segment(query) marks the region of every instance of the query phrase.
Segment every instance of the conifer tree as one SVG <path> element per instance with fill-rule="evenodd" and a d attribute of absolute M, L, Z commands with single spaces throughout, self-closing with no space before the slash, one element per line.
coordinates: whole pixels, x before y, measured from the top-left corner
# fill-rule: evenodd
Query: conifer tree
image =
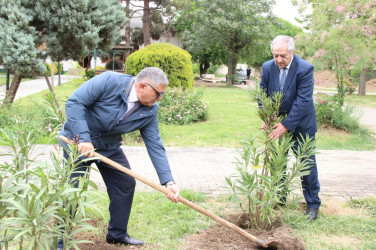
<path fill-rule="evenodd" d="M 34 72 L 43 73 L 45 70 L 43 66 L 43 60 L 48 56 L 54 61 L 60 61 L 70 59 L 76 60 L 85 57 L 95 49 L 108 50 L 114 45 L 119 35 L 119 31 L 126 21 L 125 13 L 117 0 L 72 0 L 68 1 L 60 0 L 1 0 L 0 5 L 0 47 L 0 64 L 14 71 L 14 78 L 2 105 L 11 106 L 22 78 Z M 40 47 L 44 44 L 48 51 L 43 52 Z"/>

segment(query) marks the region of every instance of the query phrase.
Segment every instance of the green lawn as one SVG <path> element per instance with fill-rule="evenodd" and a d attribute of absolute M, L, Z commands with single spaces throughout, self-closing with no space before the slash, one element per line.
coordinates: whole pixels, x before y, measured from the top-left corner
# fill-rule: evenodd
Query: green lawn
<path fill-rule="evenodd" d="M 248 92 L 236 87 L 223 87 L 219 88 L 205 87 L 200 87 L 204 93 L 203 98 L 208 103 L 209 113 L 207 121 L 183 126 L 160 124 L 161 136 L 165 146 L 208 147 L 237 147 L 241 141 L 251 134 L 257 136 L 260 132 L 261 121 L 256 114 L 257 106 L 256 102 L 252 101 Z M 373 138 L 369 133 L 362 131 L 355 134 L 350 134 L 342 132 L 339 134 L 330 130 L 326 130 L 320 129 L 317 135 L 317 148 L 321 150 L 330 149 L 363 150 L 373 150 L 375 146 Z M 67 98 L 84 80 L 78 79 L 54 88 L 62 107 Z M 41 103 L 42 96 L 48 93 L 48 89 L 43 91 L 29 96 L 16 101 L 17 104 L 21 104 L 24 109 L 33 109 L 36 103 Z M 127 145 L 141 145 L 136 142 L 132 142 Z"/>
<path fill-rule="evenodd" d="M 345 97 L 345 102 L 349 104 L 366 107 L 376 108 L 376 95 L 368 95 L 362 96 L 356 95 L 352 94 L 354 95 L 349 95 Z"/>
<path fill-rule="evenodd" d="M 207 121 L 184 126 L 160 125 L 161 136 L 166 146 L 188 146 L 211 147 L 234 147 L 240 144 L 238 143 L 251 133 L 255 134 L 259 133 L 259 129 L 261 125 L 261 121 L 256 117 L 256 110 L 257 106 L 255 102 L 251 102 L 248 92 L 237 88 L 202 88 L 204 93 L 203 97 L 208 104 L 209 110 L 209 115 Z"/>

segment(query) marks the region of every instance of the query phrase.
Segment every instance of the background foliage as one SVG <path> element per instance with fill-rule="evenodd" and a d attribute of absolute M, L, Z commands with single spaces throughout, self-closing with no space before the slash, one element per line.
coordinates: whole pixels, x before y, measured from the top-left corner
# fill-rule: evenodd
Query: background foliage
<path fill-rule="evenodd" d="M 169 90 L 162 99 L 159 104 L 159 109 L 158 118 L 160 122 L 167 124 L 176 124 L 180 125 L 189 124 L 196 122 L 205 121 L 208 115 L 208 108 L 206 104 L 202 98 L 203 92 L 199 90 L 194 91 L 193 93 L 189 91 L 176 88 Z"/>
<path fill-rule="evenodd" d="M 163 43 L 156 43 L 147 46 L 140 50 L 131 54 L 127 59 L 126 64 L 126 73 L 135 76 L 143 69 L 146 67 L 157 67 L 163 70 L 166 74 L 169 80 L 169 84 L 168 87 L 180 87 L 184 89 L 193 89 L 193 81 L 194 77 L 193 72 L 193 67 L 190 54 L 186 51 L 174 45 Z"/>

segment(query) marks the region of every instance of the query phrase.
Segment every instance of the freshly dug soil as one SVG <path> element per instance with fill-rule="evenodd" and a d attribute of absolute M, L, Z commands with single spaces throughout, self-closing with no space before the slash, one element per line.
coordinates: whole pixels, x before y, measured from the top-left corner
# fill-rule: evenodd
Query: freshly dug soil
<path fill-rule="evenodd" d="M 216 224 L 216 225 L 204 231 L 189 236 L 184 240 L 182 249 L 191 250 L 201 249 L 206 250 L 219 249 L 223 250 L 232 249 L 263 249 L 263 248 L 233 230 L 223 227 L 222 225 Z M 249 229 L 244 229 L 245 231 L 262 240 L 269 245 L 269 249 L 298 249 L 304 249 L 303 245 L 297 238 L 290 235 L 292 233 L 292 229 L 286 225 L 270 231 L 260 231 Z M 239 222 L 237 221 L 238 215 L 231 215 L 227 220 L 233 223 L 239 225 Z"/>
<path fill-rule="evenodd" d="M 222 250 L 235 249 L 265 249 L 256 244 L 233 230 L 227 228 L 218 223 L 213 226 L 203 231 L 200 231 L 193 235 L 190 235 L 185 238 L 180 249 L 189 250 L 210 250 L 217 249 Z M 285 225 L 270 231 L 261 231 L 250 229 L 244 229 L 245 231 L 262 240 L 269 245 L 269 249 L 276 249 L 287 250 L 294 249 L 299 250 L 305 248 L 298 238 L 291 236 L 292 230 L 289 226 Z M 103 231 L 100 236 L 86 233 L 81 234 L 78 238 L 92 241 L 95 244 L 80 244 L 80 249 L 87 250 L 100 250 L 104 249 L 108 250 L 123 249 L 158 249 L 158 246 L 150 244 L 140 247 L 130 246 L 112 245 L 105 243 L 105 237 L 106 233 Z M 243 224 L 241 218 L 238 222 L 239 215 L 234 214 L 228 216 L 227 220 L 240 227 Z M 92 221 L 94 226 L 97 222 Z"/>

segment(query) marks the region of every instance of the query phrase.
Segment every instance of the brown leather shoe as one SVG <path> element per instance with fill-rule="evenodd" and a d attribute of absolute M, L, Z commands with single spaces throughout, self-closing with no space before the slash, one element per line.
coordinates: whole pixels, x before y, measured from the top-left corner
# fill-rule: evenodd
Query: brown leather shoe
<path fill-rule="evenodd" d="M 309 215 L 307 219 L 308 223 L 309 222 L 313 220 L 316 220 L 317 219 L 318 211 L 320 209 L 316 208 L 312 208 L 308 207 L 307 206 L 306 215 Z"/>
<path fill-rule="evenodd" d="M 109 244 L 116 244 L 133 245 L 144 245 L 144 242 L 140 240 L 135 239 L 128 236 L 123 237 L 125 238 L 119 239 L 115 239 L 107 235 L 106 238 L 106 242 Z"/>

